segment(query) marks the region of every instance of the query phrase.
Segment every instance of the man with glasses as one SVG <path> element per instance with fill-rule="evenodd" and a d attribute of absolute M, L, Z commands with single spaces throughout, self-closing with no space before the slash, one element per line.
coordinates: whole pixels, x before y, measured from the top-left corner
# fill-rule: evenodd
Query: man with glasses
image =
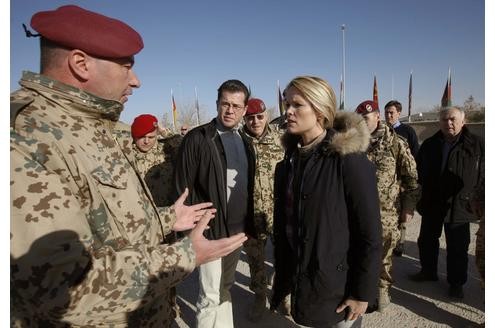
<path fill-rule="evenodd" d="M 265 259 L 265 248 L 268 236 L 272 236 L 273 230 L 273 182 L 276 163 L 282 160 L 284 152 L 280 139 L 281 131 L 268 125 L 268 115 L 265 104 L 261 99 L 251 98 L 248 102 L 247 111 L 244 117 L 245 124 L 243 129 L 254 147 L 256 159 L 256 171 L 254 181 L 254 220 L 255 236 L 249 238 L 244 244 L 244 248 L 247 254 L 251 277 L 250 288 L 255 294 L 255 300 L 249 312 L 249 319 L 254 322 L 259 321 L 262 317 L 266 307 L 267 277 L 264 263 Z"/>
<path fill-rule="evenodd" d="M 214 240 L 240 232 L 246 232 L 250 235 L 254 236 L 253 219 L 253 181 L 255 170 L 255 161 L 253 148 L 245 134 L 238 127 L 246 111 L 249 94 L 247 87 L 240 80 L 228 80 L 223 83 L 218 90 L 217 103 L 217 117 L 207 124 L 194 128 L 185 135 L 180 148 L 175 174 L 177 194 L 187 186 L 190 192 L 186 203 L 195 203 L 201 200 L 212 202 L 217 211 L 214 219 L 210 221 L 209 228 L 205 233 L 207 238 Z M 197 327 L 207 328 L 220 327 L 233 327 L 233 318 L 230 288 L 234 282 L 234 277 L 241 247 L 230 254 L 199 268 L 199 294 L 197 302 Z"/>

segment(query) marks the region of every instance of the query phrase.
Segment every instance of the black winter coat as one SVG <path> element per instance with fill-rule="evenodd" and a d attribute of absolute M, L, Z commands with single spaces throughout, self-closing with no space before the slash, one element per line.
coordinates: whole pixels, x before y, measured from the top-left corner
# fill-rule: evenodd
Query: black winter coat
<path fill-rule="evenodd" d="M 480 183 L 480 166 L 484 158 L 484 145 L 482 139 L 472 133 L 464 126 L 458 141 L 449 152 L 447 163 L 444 172 L 441 172 L 442 152 L 444 141 L 441 130 L 423 142 L 419 150 L 417 162 L 419 182 L 422 188 L 422 195 L 417 207 L 418 212 L 425 217 L 443 218 L 446 223 L 460 223 L 474 221 L 478 219 L 469 209 L 469 203 L 474 191 L 474 187 Z"/>
<path fill-rule="evenodd" d="M 335 128 L 347 127 L 345 132 L 339 132 L 329 129 L 325 138 L 318 146 L 307 162 L 302 178 L 300 190 L 294 190 L 294 198 L 298 197 L 299 208 L 295 209 L 295 217 L 291 219 L 286 214 L 285 208 L 289 173 L 291 169 L 291 159 L 296 149 L 293 145 L 289 145 L 283 161 L 278 164 L 276 171 L 275 186 L 274 242 L 275 248 L 275 270 L 274 293 L 271 306 L 275 308 L 285 295 L 292 293 L 292 315 L 297 323 L 313 327 L 329 327 L 345 318 L 345 311 L 337 315 L 335 311 L 339 304 L 349 297 L 362 301 L 375 302 L 377 296 L 379 275 L 381 267 L 381 226 L 375 166 L 367 159 L 365 152 L 369 143 L 369 132 L 361 116 L 353 113 L 339 113 L 336 119 Z M 288 221 L 296 222 L 293 230 L 296 235 L 295 248 L 292 248 L 288 238 L 287 226 L 292 224 Z"/>
<path fill-rule="evenodd" d="M 234 233 L 229 231 L 227 204 L 226 181 L 227 167 L 224 149 L 215 125 L 215 118 L 211 122 L 195 128 L 185 135 L 178 152 L 177 164 L 175 168 L 175 181 L 177 197 L 188 187 L 189 193 L 186 203 L 190 205 L 205 202 L 212 202 L 217 211 L 214 218 L 209 222 L 210 229 L 206 230 L 205 234 L 208 239 L 218 239 L 229 236 Z M 255 236 L 253 219 L 254 211 L 253 199 L 255 164 L 254 149 L 245 134 L 240 129 L 239 131 L 244 143 L 248 160 L 248 186 L 247 213 L 244 232 L 251 236 Z"/>

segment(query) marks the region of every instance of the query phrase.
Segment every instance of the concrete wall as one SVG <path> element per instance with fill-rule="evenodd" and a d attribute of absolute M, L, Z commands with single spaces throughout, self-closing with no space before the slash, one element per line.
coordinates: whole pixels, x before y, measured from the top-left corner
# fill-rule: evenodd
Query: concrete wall
<path fill-rule="evenodd" d="M 439 125 L 438 121 L 422 121 L 420 122 L 416 122 L 406 123 L 413 127 L 418 137 L 420 144 L 426 139 L 436 133 L 439 129 Z M 466 123 L 467 128 L 473 133 L 479 136 L 484 139 L 485 137 L 485 123 Z"/>

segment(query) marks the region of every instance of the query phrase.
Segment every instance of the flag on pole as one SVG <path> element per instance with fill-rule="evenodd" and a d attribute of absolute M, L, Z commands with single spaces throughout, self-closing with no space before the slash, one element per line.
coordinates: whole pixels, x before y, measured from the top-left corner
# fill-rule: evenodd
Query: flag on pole
<path fill-rule="evenodd" d="M 408 105 L 408 117 L 409 121 L 410 121 L 412 106 L 412 70 L 410 74 L 409 87 Z"/>
<path fill-rule="evenodd" d="M 340 86 L 340 95 L 339 106 L 339 110 L 344 110 L 343 93 L 343 77 L 341 73 Z"/>
<path fill-rule="evenodd" d="M 195 86 L 195 105 L 197 117 L 197 125 L 198 127 L 200 123 L 199 106 L 199 101 L 198 96 L 197 89 Z"/>
<path fill-rule="evenodd" d="M 280 88 L 279 81 L 277 81 L 278 87 L 278 104 L 280 116 L 286 115 L 285 114 L 285 106 L 283 101 L 283 97 Z"/>
<path fill-rule="evenodd" d="M 376 74 L 374 77 L 373 94 L 373 100 L 378 106 L 378 92 L 377 85 Z"/>
<path fill-rule="evenodd" d="M 451 78 L 451 71 L 449 67 L 449 69 L 448 78 L 446 84 L 442 98 L 441 103 L 441 107 L 447 107 L 452 106 Z"/>
<path fill-rule="evenodd" d="M 177 109 L 173 93 L 173 92 L 172 88 L 171 91 L 172 106 L 173 122 L 174 130 L 177 131 Z"/>

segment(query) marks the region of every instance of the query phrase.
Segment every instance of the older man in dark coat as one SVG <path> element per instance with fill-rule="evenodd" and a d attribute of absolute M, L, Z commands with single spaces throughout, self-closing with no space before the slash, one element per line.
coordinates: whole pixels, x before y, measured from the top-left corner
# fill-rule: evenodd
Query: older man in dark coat
<path fill-rule="evenodd" d="M 438 281 L 437 271 L 439 243 L 443 225 L 445 230 L 447 246 L 447 280 L 450 286 L 449 293 L 450 297 L 460 298 L 464 296 L 462 287 L 467 279 L 468 258 L 467 254 L 470 241 L 469 223 L 478 219 L 469 209 L 469 203 L 474 191 L 474 187 L 480 183 L 480 165 L 484 158 L 484 145 L 482 140 L 477 136 L 471 133 L 465 126 L 465 113 L 457 107 L 449 107 L 441 110 L 440 115 L 440 131 L 424 141 L 420 148 L 417 160 L 418 167 L 419 181 L 422 187 L 422 196 L 418 205 L 418 211 L 422 216 L 421 228 L 418 243 L 422 270 L 410 278 L 416 281 Z"/>

